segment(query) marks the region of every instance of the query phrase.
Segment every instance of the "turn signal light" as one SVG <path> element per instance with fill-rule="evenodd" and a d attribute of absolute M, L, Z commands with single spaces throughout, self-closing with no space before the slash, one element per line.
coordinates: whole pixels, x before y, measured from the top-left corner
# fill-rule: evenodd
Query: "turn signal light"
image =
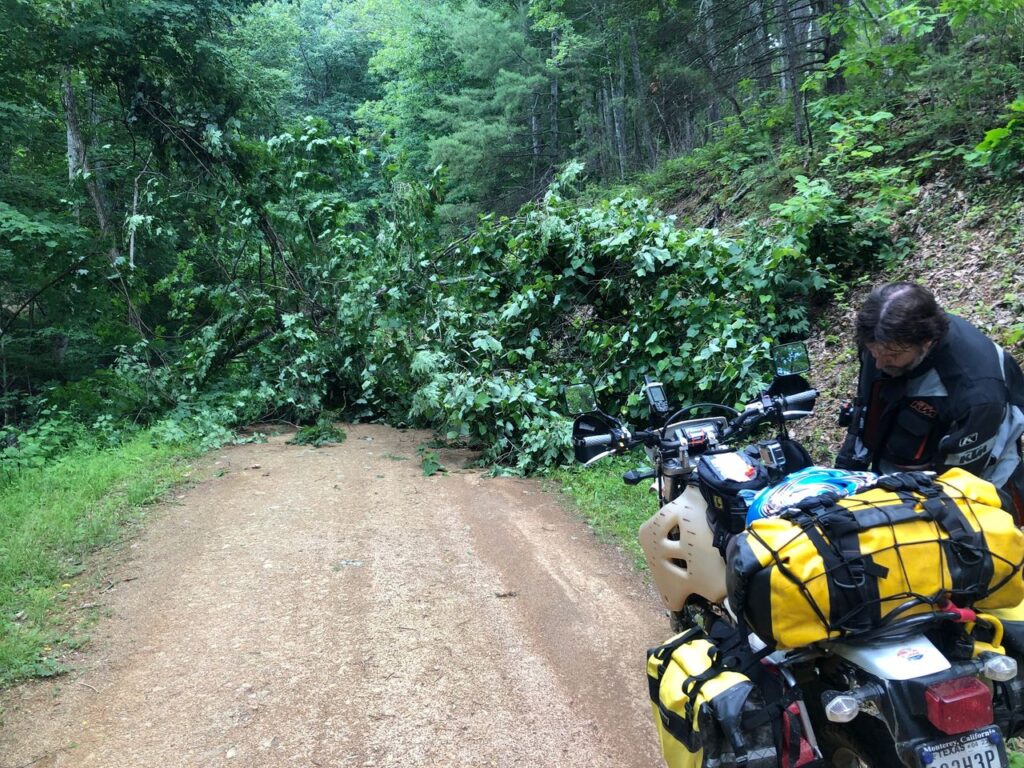
<path fill-rule="evenodd" d="M 992 694 L 988 687 L 975 677 L 964 677 L 945 681 L 928 686 L 925 695 L 928 720 L 943 733 L 950 735 L 962 733 L 993 723 Z"/>
<path fill-rule="evenodd" d="M 843 723 L 853 720 L 859 714 L 860 708 L 860 703 L 856 697 L 848 695 L 837 695 L 831 699 L 825 707 L 825 713 L 828 720 L 832 722 Z"/>
<path fill-rule="evenodd" d="M 1018 668 L 1016 660 L 1011 657 L 993 654 L 984 659 L 982 674 L 989 679 L 998 682 L 1004 682 L 1012 680 L 1017 676 Z"/>

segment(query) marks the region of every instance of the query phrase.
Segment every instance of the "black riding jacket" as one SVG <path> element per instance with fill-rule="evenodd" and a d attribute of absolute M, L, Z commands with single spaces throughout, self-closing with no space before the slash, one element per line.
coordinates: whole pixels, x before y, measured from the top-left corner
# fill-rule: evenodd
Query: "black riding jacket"
<path fill-rule="evenodd" d="M 916 368 L 903 376 L 892 377 L 879 371 L 870 352 L 862 348 L 857 410 L 837 465 L 861 466 L 885 473 L 909 469 L 931 469 L 941 472 L 956 465 L 1001 487 L 1020 464 L 1019 439 L 1024 432 L 1024 375 L 1013 358 L 964 319 L 951 315 L 947 333 Z"/>

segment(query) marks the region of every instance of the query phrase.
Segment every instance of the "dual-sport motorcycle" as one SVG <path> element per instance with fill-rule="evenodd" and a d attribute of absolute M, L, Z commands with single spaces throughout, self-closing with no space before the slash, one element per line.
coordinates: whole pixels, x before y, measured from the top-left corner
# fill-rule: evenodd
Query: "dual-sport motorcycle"
<path fill-rule="evenodd" d="M 661 383 L 644 378 L 650 423 L 644 429 L 630 429 L 624 422 L 597 408 L 592 389 L 586 389 L 592 410 L 576 409 L 573 437 L 576 460 L 586 465 L 642 447 L 652 465 L 624 473 L 626 484 L 648 484 L 658 497 L 658 510 L 640 529 L 639 536 L 655 585 L 669 613 L 673 632 L 703 632 L 712 639 L 723 628 L 738 628 L 747 640 L 743 647 L 780 683 L 786 716 L 798 727 L 799 739 L 789 739 L 765 765 L 889 768 L 1005 768 L 1008 764 L 1006 741 L 1024 730 L 1024 680 L 1017 666 L 1024 650 L 995 616 L 949 602 L 924 606 L 912 599 L 875 625 L 780 651 L 748 629 L 743 614 L 730 605 L 729 541 L 744 533 L 752 519 L 781 513 L 792 516 L 802 497 L 829 490 L 827 501 L 859 493 L 878 479 L 874 475 L 814 467 L 806 450 L 788 434 L 787 423 L 811 415 L 817 394 L 801 375 L 810 369 L 805 346 L 799 343 L 773 349 L 777 376 L 756 401 L 739 410 L 722 403 L 696 403 L 674 410 Z M 681 765 L 725 766 L 757 763 L 751 757 L 706 752 L 702 762 L 677 762 Z M 770 425 L 775 435 L 748 443 Z M 659 727 L 667 762 L 673 763 Z M 661 706 L 662 720 L 672 715 Z"/>

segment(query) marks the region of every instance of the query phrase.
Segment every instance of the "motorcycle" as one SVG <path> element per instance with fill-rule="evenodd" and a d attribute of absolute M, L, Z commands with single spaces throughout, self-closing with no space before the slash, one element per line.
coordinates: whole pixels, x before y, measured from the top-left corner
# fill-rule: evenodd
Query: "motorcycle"
<path fill-rule="evenodd" d="M 764 655 L 764 661 L 784 683 L 788 700 L 794 701 L 806 749 L 778 761 L 780 766 L 832 765 L 837 768 L 906 766 L 910 768 L 1006 768 L 1006 741 L 1024 731 L 1024 672 L 1017 663 L 1024 653 L 1008 636 L 1004 653 L 1002 627 L 998 618 L 951 606 L 910 616 L 905 611 L 884 626 L 856 635 Z M 586 465 L 642 447 L 652 466 L 627 471 L 622 478 L 630 486 L 649 481 L 658 498 L 658 511 L 640 527 L 639 537 L 653 579 L 676 633 L 696 626 L 709 631 L 717 624 L 745 627 L 728 605 L 725 552 L 730 538 L 746 526 L 745 514 L 752 501 L 783 486 L 795 473 L 810 471 L 813 463 L 804 448 L 788 434 L 788 423 L 811 415 L 817 394 L 802 376 L 810 367 L 803 343 L 775 347 L 776 376 L 768 388 L 740 411 L 722 403 L 696 403 L 673 410 L 662 385 L 646 376 L 643 387 L 650 421 L 645 429 L 633 429 L 595 406 L 574 419 L 573 442 L 576 460 Z M 745 445 L 766 424 L 775 427 L 774 436 Z M 754 651 L 770 649 L 752 632 L 747 640 Z M 863 486 L 862 478 L 846 478 L 848 494 Z M 729 498 L 742 500 L 737 510 L 729 510 Z"/>

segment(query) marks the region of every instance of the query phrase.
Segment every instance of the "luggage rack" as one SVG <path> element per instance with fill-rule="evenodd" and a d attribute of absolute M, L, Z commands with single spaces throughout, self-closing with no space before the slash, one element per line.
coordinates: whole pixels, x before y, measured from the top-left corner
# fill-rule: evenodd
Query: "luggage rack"
<path fill-rule="evenodd" d="M 934 606 L 934 601 L 919 597 L 907 601 L 887 615 L 880 626 L 848 633 L 839 638 L 824 641 L 820 644 L 826 646 L 838 643 L 849 645 L 857 645 L 876 642 L 880 639 L 895 641 L 920 633 L 929 627 L 947 621 L 963 623 L 973 620 L 973 612 L 957 608 L 947 601 L 942 606 Z M 907 617 L 900 617 L 903 612 L 922 605 L 933 605 L 935 610 Z"/>

